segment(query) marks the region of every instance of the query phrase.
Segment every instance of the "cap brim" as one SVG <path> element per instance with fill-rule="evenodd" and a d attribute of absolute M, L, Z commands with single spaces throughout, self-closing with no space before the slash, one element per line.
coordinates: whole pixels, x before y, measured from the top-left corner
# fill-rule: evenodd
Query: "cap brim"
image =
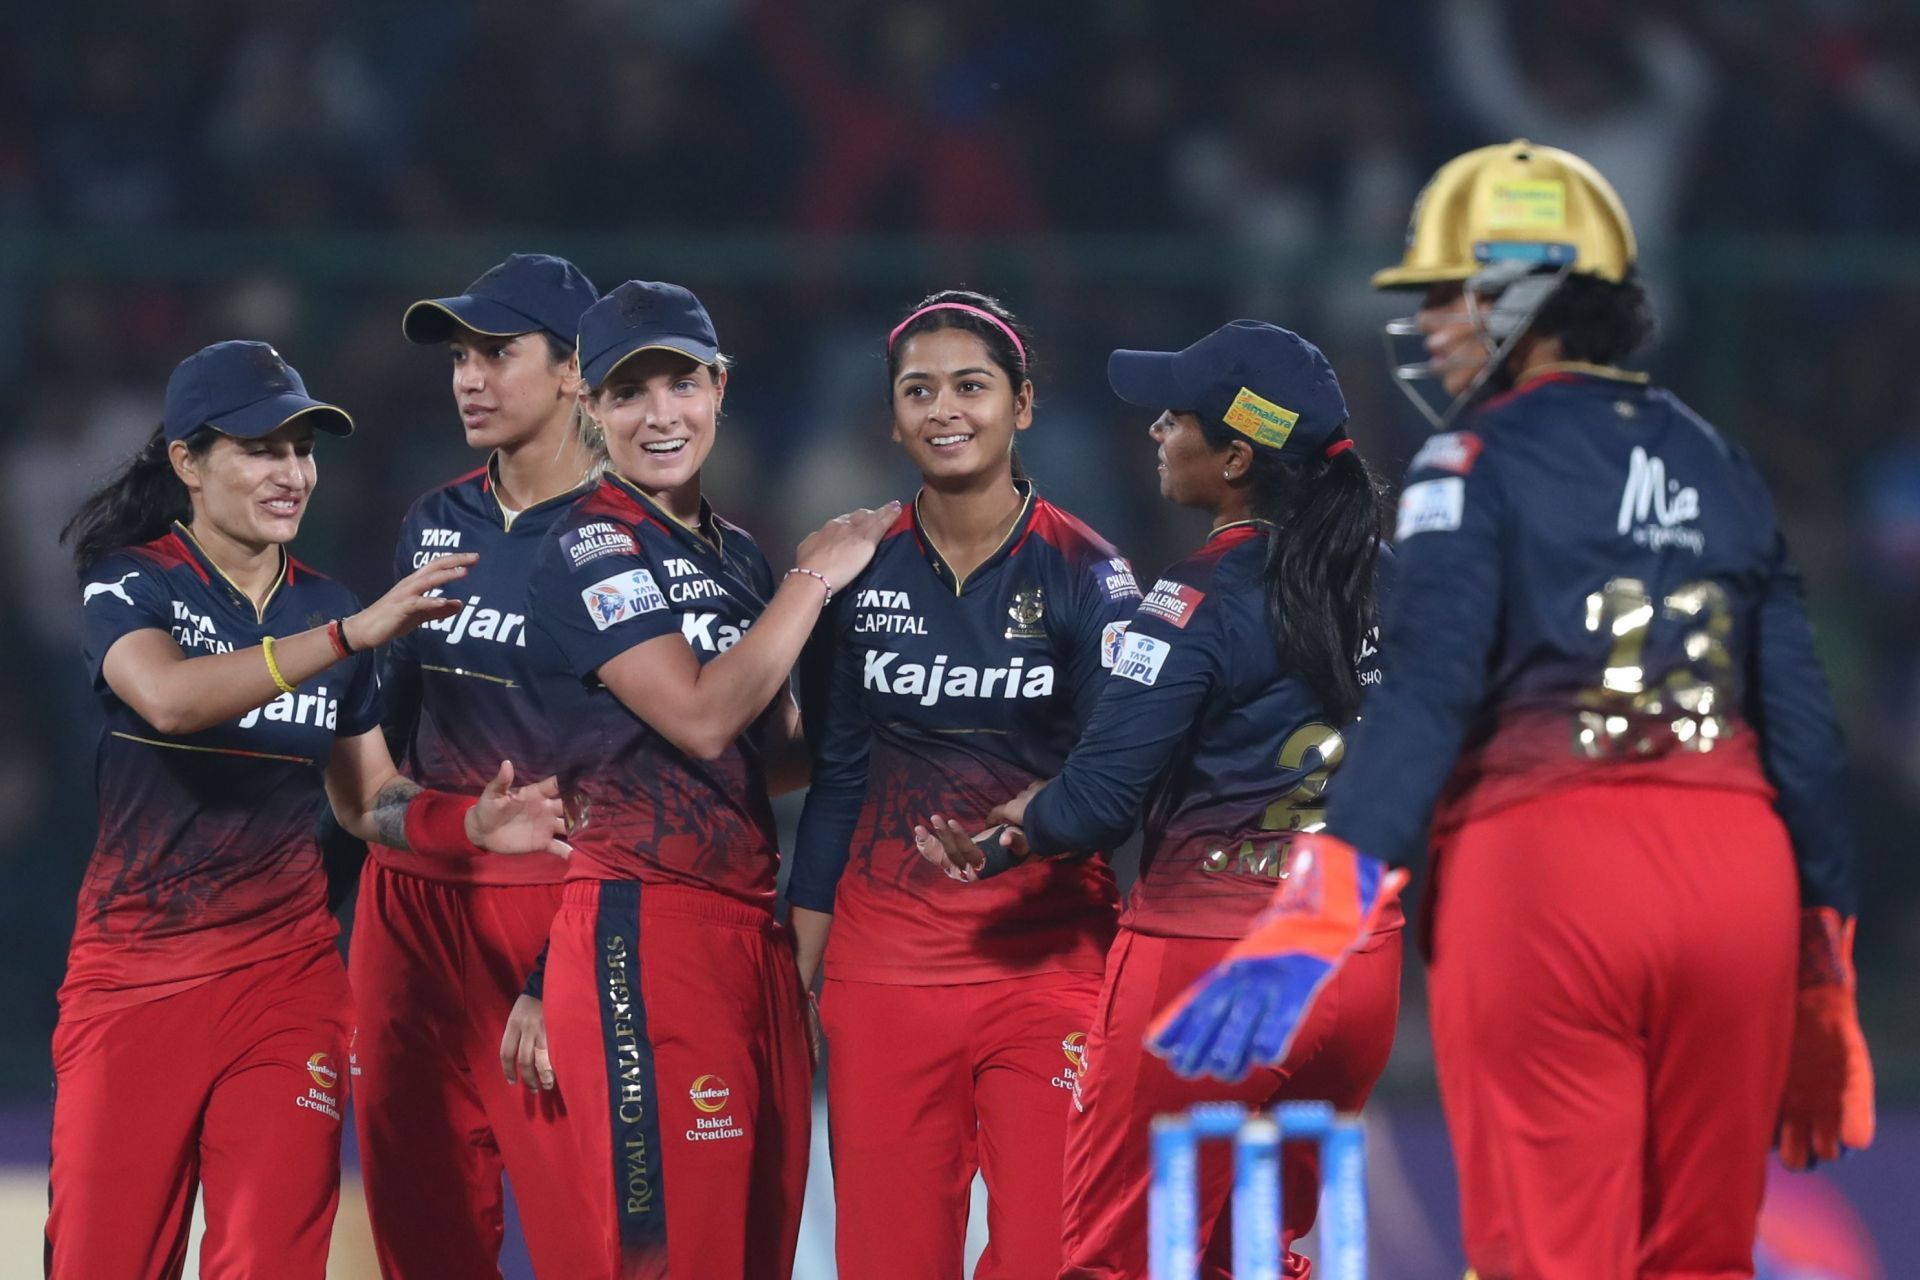
<path fill-rule="evenodd" d="M 209 420 L 207 424 L 229 436 L 245 439 L 254 439 L 267 435 L 297 419 L 306 418 L 315 429 L 339 436 L 349 436 L 355 427 L 352 418 L 339 407 L 296 394 L 288 393 L 268 398 Z"/>
<path fill-rule="evenodd" d="M 533 332 L 545 327 L 537 321 L 493 300 L 462 295 L 458 297 L 417 301 L 403 314 L 402 329 L 408 340 L 418 344 L 436 344 L 448 341 L 463 330 L 488 336 L 507 337 Z"/>
<path fill-rule="evenodd" d="M 712 365 L 719 359 L 718 348 L 693 338 L 673 336 L 659 337 L 630 346 L 616 346 L 596 357 L 583 368 L 583 379 L 590 388 L 597 388 L 625 361 L 645 351 L 654 350 L 670 351 L 683 355 L 701 365 Z"/>
<path fill-rule="evenodd" d="M 1110 387 L 1119 398 L 1138 407 L 1152 409 L 1192 410 L 1197 406 L 1183 402 L 1189 397 L 1175 373 L 1175 363 L 1178 353 L 1121 349 L 1110 353 L 1107 372 Z"/>

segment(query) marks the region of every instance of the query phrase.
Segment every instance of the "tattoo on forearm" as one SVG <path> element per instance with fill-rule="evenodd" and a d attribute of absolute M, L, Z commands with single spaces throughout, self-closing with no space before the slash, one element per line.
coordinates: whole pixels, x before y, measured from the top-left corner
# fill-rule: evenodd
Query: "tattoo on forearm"
<path fill-rule="evenodd" d="M 382 788 L 375 798 L 369 814 L 378 842 L 392 848 L 404 850 L 409 848 L 405 832 L 405 817 L 408 804 L 423 788 L 405 778 L 396 777 Z"/>

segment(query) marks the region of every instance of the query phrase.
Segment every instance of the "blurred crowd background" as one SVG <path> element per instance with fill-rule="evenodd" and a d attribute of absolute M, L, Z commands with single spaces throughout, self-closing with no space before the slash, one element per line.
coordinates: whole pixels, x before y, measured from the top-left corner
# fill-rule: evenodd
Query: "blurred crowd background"
<path fill-rule="evenodd" d="M 1899 0 L 1732 0 L 1692 4 L 1371 0 L 974 0 L 965 6 L 904 0 L 276 0 L 102 0 L 88 5 L 16 7 L 0 18 L 0 376 L 11 421 L 0 437 L 0 721 L 0 967 L 0 1097 L 45 1098 L 48 1042 L 76 887 L 92 836 L 92 708 L 76 656 L 73 574 L 55 535 L 74 505 L 152 429 L 168 369 L 205 341 L 268 338 L 361 428 L 320 448 L 322 486 L 296 552 L 370 597 L 385 589 L 399 514 L 416 494 L 467 468 L 442 353 L 408 346 L 398 322 L 410 300 L 453 293 L 512 249 L 567 254 L 605 289 L 628 277 L 677 279 L 703 296 L 737 365 L 708 493 L 785 564 L 799 535 L 833 513 L 909 492 L 888 435 L 881 337 L 927 291 L 962 284 L 998 294 L 1038 331 L 1039 415 L 1021 450 L 1040 487 L 1152 569 L 1198 539 L 1195 520 L 1158 504 L 1144 419 L 1106 392 L 1105 353 L 1114 346 L 1180 346 L 1234 315 L 1273 319 L 1320 341 L 1343 376 L 1364 453 L 1394 479 L 1424 429 L 1388 379 L 1378 328 L 1406 302 L 1368 292 L 1367 272 L 1396 259 L 1412 197 L 1435 165 L 1463 148 L 1522 135 L 1577 151 L 1612 178 L 1633 214 L 1664 327 L 1644 364 L 1760 459 L 1798 553 L 1850 736 L 1867 892 L 1861 931 L 1867 1024 L 1890 1099 L 1920 1097 L 1920 1038 L 1907 985 L 1920 957 L 1920 480 L 1920 10 Z"/>

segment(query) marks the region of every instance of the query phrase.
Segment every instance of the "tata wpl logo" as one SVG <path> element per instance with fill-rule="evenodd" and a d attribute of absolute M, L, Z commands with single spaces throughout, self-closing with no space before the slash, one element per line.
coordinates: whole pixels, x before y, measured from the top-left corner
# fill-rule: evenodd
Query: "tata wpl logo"
<path fill-rule="evenodd" d="M 1618 514 L 1617 531 L 1623 536 L 1631 536 L 1636 544 L 1657 551 L 1673 545 L 1700 555 L 1704 549 L 1704 533 L 1688 526 L 1700 516 L 1699 492 L 1668 477 L 1663 460 L 1636 445 L 1630 454 L 1629 470 Z"/>

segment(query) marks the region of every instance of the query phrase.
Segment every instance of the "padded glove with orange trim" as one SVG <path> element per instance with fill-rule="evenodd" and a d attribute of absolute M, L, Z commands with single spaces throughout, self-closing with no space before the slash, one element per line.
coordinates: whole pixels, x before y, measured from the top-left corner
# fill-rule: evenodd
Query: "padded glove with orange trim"
<path fill-rule="evenodd" d="M 1858 1019 L 1852 951 L 1855 923 L 1831 908 L 1808 908 L 1801 912 L 1799 973 L 1795 1027 L 1787 1084 L 1781 1110 L 1777 1146 L 1784 1166 L 1803 1171 L 1823 1160 L 1837 1160 L 1845 1150 L 1865 1149 L 1873 1140 L 1875 1125 L 1872 1065 Z"/>
<path fill-rule="evenodd" d="M 1408 876 L 1330 835 L 1315 833 L 1294 838 L 1287 878 L 1250 932 L 1217 965 L 1190 985 L 1148 1028 L 1145 1044 L 1180 1076 L 1193 1077 L 1205 1074 L 1232 1082 L 1244 1078 L 1253 1064 L 1283 1061 L 1315 998 L 1351 952 L 1369 936 L 1382 914 L 1396 899 Z"/>

